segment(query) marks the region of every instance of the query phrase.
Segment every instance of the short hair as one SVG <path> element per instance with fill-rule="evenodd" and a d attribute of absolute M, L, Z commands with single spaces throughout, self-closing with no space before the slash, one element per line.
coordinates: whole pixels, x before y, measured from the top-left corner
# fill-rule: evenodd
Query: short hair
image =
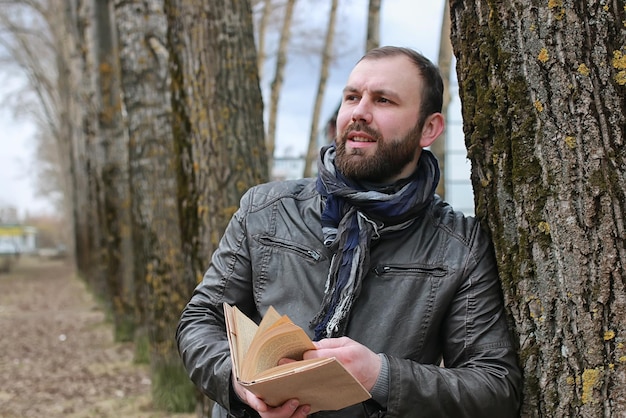
<path fill-rule="evenodd" d="M 443 99 L 443 80 L 439 68 L 423 55 L 412 49 L 404 47 L 388 46 L 384 46 L 369 50 L 358 62 L 368 59 L 378 59 L 402 55 L 408 57 L 416 66 L 423 81 L 424 86 L 421 97 L 421 104 L 419 126 L 421 127 L 429 115 L 442 111 Z"/>

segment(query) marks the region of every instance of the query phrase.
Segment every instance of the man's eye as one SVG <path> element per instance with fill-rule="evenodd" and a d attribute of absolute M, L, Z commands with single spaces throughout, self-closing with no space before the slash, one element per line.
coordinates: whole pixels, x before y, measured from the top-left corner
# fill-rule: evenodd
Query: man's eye
<path fill-rule="evenodd" d="M 358 97 L 354 95 L 348 95 L 345 97 L 345 101 L 353 101 L 358 100 Z"/>
<path fill-rule="evenodd" d="M 384 103 L 390 103 L 390 100 L 387 99 L 383 97 L 382 97 L 378 99 L 379 102 Z"/>

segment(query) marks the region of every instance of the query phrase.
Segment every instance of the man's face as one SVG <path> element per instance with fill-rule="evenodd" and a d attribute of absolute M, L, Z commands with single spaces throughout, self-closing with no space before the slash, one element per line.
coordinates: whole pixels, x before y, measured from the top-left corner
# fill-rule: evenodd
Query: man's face
<path fill-rule="evenodd" d="M 405 55 L 385 58 L 364 60 L 357 64 L 351 73 L 344 91 L 342 103 L 337 116 L 337 152 L 335 164 L 344 175 L 353 179 L 381 183 L 390 183 L 401 178 L 408 177 L 415 169 L 420 151 L 421 126 L 419 126 L 421 79 L 413 63 Z"/>

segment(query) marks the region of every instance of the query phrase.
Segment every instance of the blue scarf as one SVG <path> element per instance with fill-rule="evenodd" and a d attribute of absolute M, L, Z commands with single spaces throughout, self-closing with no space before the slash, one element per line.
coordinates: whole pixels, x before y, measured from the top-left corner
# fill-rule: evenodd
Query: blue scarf
<path fill-rule="evenodd" d="M 311 322 L 315 329 L 315 339 L 341 336 L 345 334 L 352 305 L 360 293 L 361 283 L 369 268 L 369 254 L 371 239 L 375 240 L 388 233 L 406 228 L 414 222 L 419 212 L 429 204 L 433 198 L 440 176 L 437 160 L 429 150 L 422 150 L 417 170 L 412 176 L 386 187 L 372 190 L 349 180 L 334 168 L 335 146 L 331 145 L 321 150 L 318 166 L 317 190 L 326 201 L 321 217 L 324 243 L 333 253 L 321 308 Z"/>

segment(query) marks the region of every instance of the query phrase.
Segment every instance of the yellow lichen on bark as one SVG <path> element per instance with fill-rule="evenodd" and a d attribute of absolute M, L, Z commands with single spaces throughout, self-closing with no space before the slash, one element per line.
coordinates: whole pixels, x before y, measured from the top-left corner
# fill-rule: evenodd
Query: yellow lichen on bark
<path fill-rule="evenodd" d="M 614 51 L 613 56 L 612 64 L 614 68 L 618 70 L 618 72 L 615 76 L 615 81 L 620 85 L 626 85 L 626 55 L 620 50 L 616 50 L 618 51 Z"/>
<path fill-rule="evenodd" d="M 590 72 L 589 68 L 583 63 L 578 66 L 578 73 L 584 76 L 589 76 Z"/>
<path fill-rule="evenodd" d="M 558 9 L 558 11 L 555 16 L 556 20 L 561 20 L 565 14 L 565 10 L 563 6 L 563 1 L 561 0 L 548 0 L 548 8 L 553 9 Z"/>
<path fill-rule="evenodd" d="M 593 369 L 585 369 L 582 376 L 582 403 L 587 404 L 593 400 L 593 390 L 599 381 L 601 372 L 598 368 Z"/>
<path fill-rule="evenodd" d="M 539 61 L 540 61 L 543 63 L 547 62 L 549 58 L 549 54 L 547 49 L 546 48 L 542 48 L 538 56 Z"/>

